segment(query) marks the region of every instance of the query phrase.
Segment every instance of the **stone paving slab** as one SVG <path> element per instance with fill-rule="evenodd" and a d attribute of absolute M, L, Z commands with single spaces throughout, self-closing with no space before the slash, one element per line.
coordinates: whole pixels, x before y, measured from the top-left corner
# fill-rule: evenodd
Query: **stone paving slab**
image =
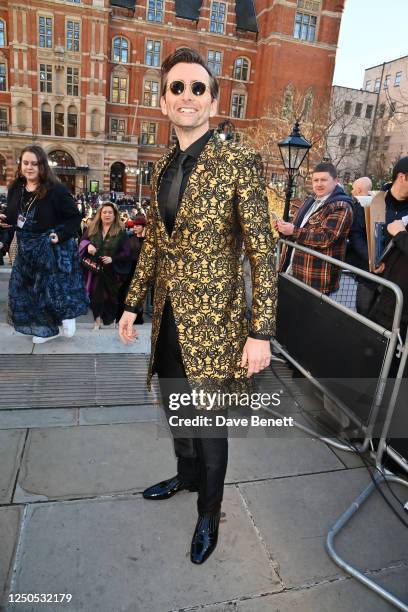
<path fill-rule="evenodd" d="M 26 430 L 0 430 L 0 503 L 10 503 L 13 491 L 14 484 L 18 468 L 19 468 L 20 458 L 24 442 Z"/>
<path fill-rule="evenodd" d="M 0 410 L 0 429 L 21 428 L 48 427 L 77 425 L 77 409 L 73 408 L 71 409 L 28 409 L 6 410 Z"/>
<path fill-rule="evenodd" d="M 279 573 L 286 588 L 342 575 L 342 570 L 333 563 L 325 551 L 325 540 L 330 527 L 370 482 L 368 472 L 362 468 L 350 470 L 246 484 L 239 486 L 255 522 L 273 558 L 279 564 Z M 339 535 L 336 541 L 337 550 L 351 563 L 362 569 L 380 569 L 402 561 L 408 561 L 407 530 L 392 513 L 376 491 L 362 507 L 359 512 Z M 408 497 L 407 488 L 392 486 L 405 502 Z"/>
<path fill-rule="evenodd" d="M 144 422 L 158 422 L 161 412 L 161 407 L 153 405 L 139 405 L 134 406 L 96 407 L 83 408 L 79 409 L 79 425 L 110 424 Z"/>
<path fill-rule="evenodd" d="M 206 607 L 205 612 L 351 612 L 395 612 L 396 608 L 354 579 L 348 578 L 320 584 L 307 589 L 288 591 L 267 596 L 254 598 L 250 600 L 227 603 Z M 387 590 L 408 603 L 408 565 L 407 567 L 386 570 L 373 574 L 369 574 L 370 578 L 376 581 Z"/>
<path fill-rule="evenodd" d="M 112 353 L 150 354 L 150 347 L 151 324 L 147 323 L 141 326 L 136 326 L 139 336 L 132 344 L 124 345 L 120 340 L 117 329 L 109 328 L 103 328 L 97 331 L 92 331 L 92 325 L 88 324 L 80 324 L 74 337 L 70 338 L 66 338 L 62 335 L 56 339 L 43 344 L 35 345 L 34 354 L 67 354 Z"/>
<path fill-rule="evenodd" d="M 11 565 L 16 545 L 19 529 L 21 507 L 2 507 L 0 510 L 0 540 L 1 544 L 0 549 L 0 610 L 3 598 L 7 591 L 7 583 L 10 576 Z"/>
<path fill-rule="evenodd" d="M 33 350 L 32 340 L 31 336 L 25 336 L 16 332 L 13 327 L 5 323 L 0 323 L 0 354 L 31 354 Z"/>
<path fill-rule="evenodd" d="M 227 474 L 227 482 L 236 482 L 256 479 L 273 478 L 333 470 L 343 470 L 344 466 L 339 460 L 326 446 L 317 440 L 309 438 L 285 439 L 280 438 L 240 439 L 230 439 L 229 448 L 229 462 Z"/>
<path fill-rule="evenodd" d="M 80 427 L 65 427 L 30 430 L 18 480 L 21 490 L 16 491 L 14 502 L 32 501 L 37 494 L 42 499 L 70 499 L 76 497 L 141 491 L 149 485 L 174 475 L 176 471 L 176 464 L 172 444 L 170 437 L 158 436 L 158 425 L 151 423 L 103 425 Z"/>
<path fill-rule="evenodd" d="M 235 487 L 227 487 L 224 506 L 226 517 L 221 526 L 218 547 L 206 564 L 200 567 L 192 565 L 189 559 L 190 544 L 196 520 L 195 494 L 182 493 L 170 500 L 155 503 L 144 500 L 140 497 L 35 505 L 30 507 L 13 587 L 14 592 L 68 592 L 74 594 L 71 605 L 59 605 L 58 609 L 79 612 L 160 612 L 262 593 L 282 590 L 281 584 L 253 527 Z M 51 608 L 37 604 L 25 608 L 24 612 L 40 612 Z"/>

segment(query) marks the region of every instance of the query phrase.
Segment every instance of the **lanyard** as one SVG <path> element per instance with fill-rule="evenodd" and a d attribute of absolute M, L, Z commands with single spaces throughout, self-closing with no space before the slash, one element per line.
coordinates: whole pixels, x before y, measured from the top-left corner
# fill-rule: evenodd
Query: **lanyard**
<path fill-rule="evenodd" d="M 22 191 L 20 204 L 22 215 L 27 216 L 29 212 L 37 198 L 37 194 L 35 193 L 31 200 L 27 203 L 27 205 L 23 208 L 24 189 L 24 187 Z"/>

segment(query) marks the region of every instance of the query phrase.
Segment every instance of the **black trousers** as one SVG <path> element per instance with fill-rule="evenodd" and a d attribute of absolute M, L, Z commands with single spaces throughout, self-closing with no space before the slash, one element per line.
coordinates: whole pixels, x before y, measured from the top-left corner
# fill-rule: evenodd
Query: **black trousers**
<path fill-rule="evenodd" d="M 179 437 L 172 428 L 174 448 L 177 459 L 178 476 L 186 487 L 198 487 L 198 500 L 197 505 L 199 514 L 210 515 L 216 514 L 220 509 L 223 496 L 224 482 L 228 457 L 228 450 L 227 427 L 222 430 L 217 430 L 217 437 L 205 437 L 205 433 L 195 431 L 194 437 Z M 158 375 L 161 393 L 167 419 L 170 415 L 187 416 L 194 416 L 194 411 L 189 407 L 181 408 L 175 412 L 169 408 L 170 394 L 192 393 L 184 369 L 172 307 L 170 301 L 166 301 L 163 314 L 156 350 L 155 369 Z M 195 413 L 202 414 L 202 410 Z"/>

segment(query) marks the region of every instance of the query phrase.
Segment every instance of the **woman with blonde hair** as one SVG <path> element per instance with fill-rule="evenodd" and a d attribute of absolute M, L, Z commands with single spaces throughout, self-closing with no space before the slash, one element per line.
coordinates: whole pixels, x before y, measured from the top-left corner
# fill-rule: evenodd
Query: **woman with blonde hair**
<path fill-rule="evenodd" d="M 101 320 L 105 326 L 114 323 L 119 301 L 119 293 L 121 286 L 125 280 L 130 267 L 130 243 L 120 217 L 117 207 L 111 201 L 104 201 L 98 209 L 94 217 L 90 222 L 80 242 L 80 254 L 85 271 L 85 286 L 90 299 L 91 307 L 95 321 L 94 330 L 98 330 L 101 326 Z"/>

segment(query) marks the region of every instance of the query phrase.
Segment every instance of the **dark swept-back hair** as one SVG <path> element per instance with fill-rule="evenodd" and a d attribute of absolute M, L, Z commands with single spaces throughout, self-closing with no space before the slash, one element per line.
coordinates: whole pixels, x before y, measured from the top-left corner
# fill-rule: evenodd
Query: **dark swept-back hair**
<path fill-rule="evenodd" d="M 49 165 L 47 154 L 41 146 L 37 145 L 28 145 L 22 150 L 19 158 L 17 170 L 13 181 L 10 186 L 10 188 L 19 185 L 26 186 L 26 179 L 21 172 L 22 158 L 25 152 L 29 152 L 34 154 L 37 158 L 39 171 L 39 182 L 36 190 L 37 196 L 40 199 L 44 197 L 49 189 L 53 187 L 59 180 L 55 175 Z"/>
<path fill-rule="evenodd" d="M 338 175 L 336 167 L 331 163 L 329 162 L 319 162 L 321 163 L 317 164 L 313 170 L 313 173 L 318 172 L 325 172 L 329 173 L 332 178 L 336 179 Z"/>
<path fill-rule="evenodd" d="M 217 79 L 207 65 L 204 59 L 199 52 L 192 48 L 186 47 L 182 47 L 170 54 L 164 61 L 161 68 L 161 93 L 163 97 L 165 95 L 167 83 L 167 76 L 170 71 L 176 64 L 181 63 L 197 64 L 203 67 L 209 75 L 210 85 L 210 91 L 212 99 L 218 99 L 219 91 L 219 85 Z"/>

